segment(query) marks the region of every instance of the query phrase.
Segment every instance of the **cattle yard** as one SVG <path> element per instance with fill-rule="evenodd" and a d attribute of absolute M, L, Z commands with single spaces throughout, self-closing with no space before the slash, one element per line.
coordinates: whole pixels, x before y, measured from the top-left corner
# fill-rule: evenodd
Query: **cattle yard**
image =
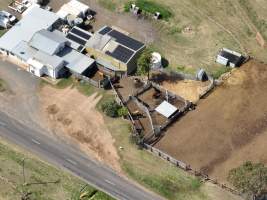
<path fill-rule="evenodd" d="M 167 129 L 161 140 L 154 144 L 154 147 L 168 154 L 177 159 L 185 162 L 193 168 L 205 173 L 221 182 L 226 183 L 227 174 L 229 170 L 240 165 L 247 160 L 266 163 L 267 158 L 265 152 L 267 128 L 266 107 L 267 109 L 266 93 L 267 89 L 266 84 L 267 82 L 266 65 L 254 60 L 251 60 L 239 69 L 233 71 L 231 75 L 212 93 L 208 97 L 201 100 L 195 110 L 188 113 Z"/>
<path fill-rule="evenodd" d="M 267 164 L 267 158 L 265 154 L 267 127 L 267 103 L 266 99 L 267 83 L 267 75 L 266 71 L 267 65 L 252 59 L 238 69 L 234 69 L 229 73 L 223 77 L 220 83 L 212 93 L 208 94 L 214 86 L 214 81 L 210 79 L 202 82 L 197 80 L 184 78 L 180 79 L 174 78 L 160 73 L 161 79 L 151 79 L 151 81 L 143 80 L 139 77 L 122 77 L 117 84 L 112 85 L 119 100 L 128 110 L 129 118 L 132 122 L 134 133 L 141 136 L 143 145 L 151 150 L 164 154 L 167 160 L 173 159 L 181 164 L 185 170 L 192 169 L 217 180 L 221 183 L 227 184 L 227 174 L 229 170 L 240 165 L 245 161 L 250 160 Z M 92 68 L 89 78 L 100 87 L 100 81 L 104 79 L 104 74 L 108 72 L 103 70 L 101 64 L 96 68 Z"/>
<path fill-rule="evenodd" d="M 137 78 L 126 78 L 121 80 L 121 82 L 114 87 L 123 101 L 123 103 L 127 108 L 131 117 L 134 127 L 137 133 L 143 136 L 145 142 L 150 143 L 159 136 L 162 131 L 173 122 L 184 112 L 191 106 L 190 102 L 175 94 L 165 89 L 154 83 L 150 82 L 144 82 Z M 173 109 L 169 114 L 165 111 L 169 109 Z M 130 90 L 132 93 L 128 96 Z M 162 112 L 160 111 L 160 107 L 162 107 Z M 129 84 L 122 84 L 127 83 Z"/>

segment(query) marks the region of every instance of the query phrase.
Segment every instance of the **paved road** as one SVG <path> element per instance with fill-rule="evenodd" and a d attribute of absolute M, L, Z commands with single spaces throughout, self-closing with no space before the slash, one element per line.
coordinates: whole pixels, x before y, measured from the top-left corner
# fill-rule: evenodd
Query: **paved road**
<path fill-rule="evenodd" d="M 24 125 L 0 111 L 0 137 L 1 137 L 26 149 L 39 156 L 43 159 L 61 168 L 66 169 L 84 180 L 90 184 L 114 197 L 114 198 L 122 200 L 159 200 L 163 198 L 149 192 L 145 191 L 134 184 L 117 175 L 114 171 L 109 168 L 91 160 L 80 152 L 78 149 L 54 140 L 38 130 L 34 130 Z"/>

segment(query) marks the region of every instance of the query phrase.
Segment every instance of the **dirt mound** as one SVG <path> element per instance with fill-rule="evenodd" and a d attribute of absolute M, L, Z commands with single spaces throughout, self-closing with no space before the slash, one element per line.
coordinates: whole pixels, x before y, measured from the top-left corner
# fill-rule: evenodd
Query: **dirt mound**
<path fill-rule="evenodd" d="M 41 89 L 40 96 L 42 110 L 47 121 L 47 123 L 50 128 L 58 137 L 73 140 L 87 153 L 97 159 L 104 162 L 114 168 L 115 170 L 120 171 L 119 162 L 118 163 L 119 157 L 113 143 L 114 141 L 106 127 L 102 115 L 94 108 L 101 97 L 95 94 L 89 97 L 87 97 L 81 94 L 75 89 L 69 88 L 61 90 L 55 89 L 48 86 Z"/>
<path fill-rule="evenodd" d="M 201 170 L 215 178 L 217 178 L 221 181 L 226 181 L 227 174 L 230 169 L 236 167 L 246 160 L 259 161 L 263 162 L 267 165 L 267 156 L 265 147 L 267 143 L 267 65 L 261 64 L 253 60 L 233 72 L 230 77 L 210 95 L 205 99 L 201 100 L 196 110 L 188 113 L 170 128 L 166 133 L 162 140 L 156 144 L 156 147 L 189 164 L 194 168 Z"/>

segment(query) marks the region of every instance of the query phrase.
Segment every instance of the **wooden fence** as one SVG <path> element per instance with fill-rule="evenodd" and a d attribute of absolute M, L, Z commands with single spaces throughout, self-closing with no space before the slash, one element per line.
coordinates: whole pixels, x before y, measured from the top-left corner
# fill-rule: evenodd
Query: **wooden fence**
<path fill-rule="evenodd" d="M 217 180 L 211 179 L 208 175 L 204 174 L 203 173 L 196 170 L 193 170 L 190 165 L 185 163 L 182 161 L 178 160 L 156 148 L 148 144 L 144 143 L 143 145 L 144 149 L 153 154 L 171 163 L 177 167 L 191 174 L 192 175 L 199 177 L 204 181 L 207 182 L 209 182 L 218 186 L 225 190 L 229 191 L 230 192 L 235 195 L 241 196 L 241 193 L 229 187 L 224 184 L 219 183 Z"/>
<path fill-rule="evenodd" d="M 101 87 L 100 81 L 96 81 L 85 76 L 75 73 L 73 73 L 73 76 L 77 78 L 78 79 L 82 80 L 98 88 L 102 88 Z"/>

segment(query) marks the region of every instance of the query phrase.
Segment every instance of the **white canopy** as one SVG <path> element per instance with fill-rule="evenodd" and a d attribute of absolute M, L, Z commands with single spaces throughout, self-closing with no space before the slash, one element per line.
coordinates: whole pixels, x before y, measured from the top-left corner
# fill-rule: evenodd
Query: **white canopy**
<path fill-rule="evenodd" d="M 159 113 L 167 118 L 171 117 L 171 115 L 173 115 L 178 109 L 174 106 L 166 101 L 163 101 L 155 110 Z"/>

